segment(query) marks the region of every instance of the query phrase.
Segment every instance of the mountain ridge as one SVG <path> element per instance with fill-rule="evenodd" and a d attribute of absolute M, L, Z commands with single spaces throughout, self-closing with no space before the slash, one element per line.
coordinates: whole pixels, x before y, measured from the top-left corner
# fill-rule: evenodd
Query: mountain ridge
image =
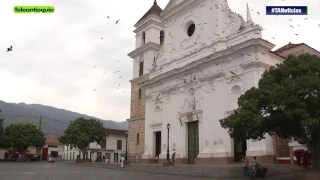
<path fill-rule="evenodd" d="M 110 120 L 105 120 L 91 116 L 71 111 L 50 106 L 46 105 L 38 104 L 27 104 L 23 102 L 17 103 L 10 103 L 0 100 L 0 108 L 3 112 L 0 112 L 0 118 L 5 119 L 4 123 L 5 127 L 13 123 L 21 122 L 26 123 L 31 123 L 41 127 L 46 135 L 56 137 L 60 137 L 71 121 L 75 120 L 80 117 L 96 119 L 100 120 L 103 124 L 105 128 L 124 130 L 128 130 L 128 122 L 126 121 L 118 122 Z"/>

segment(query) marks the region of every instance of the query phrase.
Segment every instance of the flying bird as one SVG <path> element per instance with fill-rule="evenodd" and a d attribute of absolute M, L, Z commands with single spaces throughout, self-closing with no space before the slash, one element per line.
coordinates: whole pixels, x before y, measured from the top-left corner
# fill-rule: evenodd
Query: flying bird
<path fill-rule="evenodd" d="M 258 15 L 261 15 L 259 14 L 261 13 L 257 12 Z"/>
<path fill-rule="evenodd" d="M 103 37 L 100 38 L 103 40 Z"/>
<path fill-rule="evenodd" d="M 107 74 L 107 72 L 106 72 L 103 74 Z"/>
<path fill-rule="evenodd" d="M 122 72 L 120 71 L 115 71 L 117 72 L 113 72 L 115 73 Z"/>
<path fill-rule="evenodd" d="M 232 71 L 228 71 L 235 76 L 238 76 Z"/>
<path fill-rule="evenodd" d="M 299 34 L 293 33 L 297 36 Z"/>
<path fill-rule="evenodd" d="M 317 25 L 320 27 L 320 24 Z"/>
<path fill-rule="evenodd" d="M 13 50 L 12 44 L 9 48 L 8 47 L 6 52 L 13 51 L 12 48 Z"/>
<path fill-rule="evenodd" d="M 106 17 L 109 19 L 109 16 Z"/>
<path fill-rule="evenodd" d="M 289 19 L 289 21 L 292 21 L 292 19 Z"/>
<path fill-rule="evenodd" d="M 96 91 L 96 89 L 94 89 L 92 90 Z"/>
<path fill-rule="evenodd" d="M 120 77 L 118 78 L 122 78 L 124 77 Z"/>
<path fill-rule="evenodd" d="M 294 28 L 291 24 L 290 26 L 293 28 Z"/>
<path fill-rule="evenodd" d="M 118 90 L 120 86 L 120 83 L 117 88 Z"/>
<path fill-rule="evenodd" d="M 309 19 L 307 18 L 303 19 L 305 20 Z"/>
<path fill-rule="evenodd" d="M 300 25 L 298 23 L 297 25 L 300 27 Z"/>
<path fill-rule="evenodd" d="M 96 67 L 96 66 L 97 65 L 93 66 Z"/>
<path fill-rule="evenodd" d="M 273 36 L 272 39 L 275 39 Z"/>
<path fill-rule="evenodd" d="M 120 20 L 121 19 L 117 20 L 115 24 L 117 24 Z"/>

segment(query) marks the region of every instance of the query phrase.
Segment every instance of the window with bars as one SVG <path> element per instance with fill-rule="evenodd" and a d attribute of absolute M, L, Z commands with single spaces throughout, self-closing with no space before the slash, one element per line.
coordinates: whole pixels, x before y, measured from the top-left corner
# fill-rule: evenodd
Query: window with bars
<path fill-rule="evenodd" d="M 278 137 L 278 142 L 277 140 L 278 144 L 278 157 L 290 157 L 290 151 L 289 146 L 288 144 L 290 140 L 289 139 L 285 139 L 281 138 Z"/>
<path fill-rule="evenodd" d="M 103 139 L 101 143 L 101 148 L 105 149 L 106 147 L 106 139 Z"/>
<path fill-rule="evenodd" d="M 117 140 L 117 150 L 122 150 L 122 140 Z"/>

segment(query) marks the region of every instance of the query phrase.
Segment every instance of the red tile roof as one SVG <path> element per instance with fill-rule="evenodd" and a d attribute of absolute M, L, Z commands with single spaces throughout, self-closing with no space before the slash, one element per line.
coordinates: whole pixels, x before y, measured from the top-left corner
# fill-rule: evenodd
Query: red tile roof
<path fill-rule="evenodd" d="M 45 136 L 46 140 L 46 144 L 61 144 L 57 138 L 49 137 L 51 136 Z"/>
<path fill-rule="evenodd" d="M 307 44 L 302 43 L 296 44 L 290 43 L 286 45 L 281 47 L 274 51 L 272 52 L 276 53 L 280 53 L 284 51 L 298 46 L 305 45 Z"/>
<path fill-rule="evenodd" d="M 123 130 L 111 129 L 107 129 L 106 127 L 106 134 L 121 135 L 126 135 L 127 130 Z"/>

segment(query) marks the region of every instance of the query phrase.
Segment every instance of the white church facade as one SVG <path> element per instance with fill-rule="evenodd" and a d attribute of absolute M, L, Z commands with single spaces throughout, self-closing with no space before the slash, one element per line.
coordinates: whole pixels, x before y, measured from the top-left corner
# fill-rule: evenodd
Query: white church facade
<path fill-rule="evenodd" d="M 244 140 L 236 143 L 221 126 L 219 120 L 231 114 L 237 107 L 237 101 L 238 97 L 254 86 L 258 87 L 258 82 L 263 72 L 271 66 L 283 62 L 284 56 L 272 51 L 275 45 L 263 39 L 261 33 L 263 28 L 253 23 L 249 10 L 245 21 L 242 16 L 231 11 L 226 0 L 171 0 L 164 10 L 160 11 L 156 1 L 153 6 L 142 19 L 136 25 L 136 49 L 128 55 L 134 59 L 133 68 L 133 78 L 132 82 L 139 86 L 139 91 L 131 92 L 134 99 L 134 93 L 139 92 L 140 99 L 142 88 L 144 106 L 143 127 L 144 134 L 143 141 L 144 146 L 141 162 L 162 162 L 166 160 L 167 150 L 169 145 L 170 158 L 175 151 L 176 162 L 184 164 L 228 164 L 240 161 L 243 154 L 251 158 L 255 155 L 261 163 L 274 163 L 276 154 L 272 137 L 268 135 L 262 141 L 250 140 Z M 130 118 L 129 123 L 129 133 L 134 134 L 136 130 L 130 129 L 130 123 L 139 118 Z M 129 142 L 129 152 L 137 144 Z M 132 107 L 137 105 L 132 99 Z M 168 145 L 168 125 L 170 124 Z"/>

